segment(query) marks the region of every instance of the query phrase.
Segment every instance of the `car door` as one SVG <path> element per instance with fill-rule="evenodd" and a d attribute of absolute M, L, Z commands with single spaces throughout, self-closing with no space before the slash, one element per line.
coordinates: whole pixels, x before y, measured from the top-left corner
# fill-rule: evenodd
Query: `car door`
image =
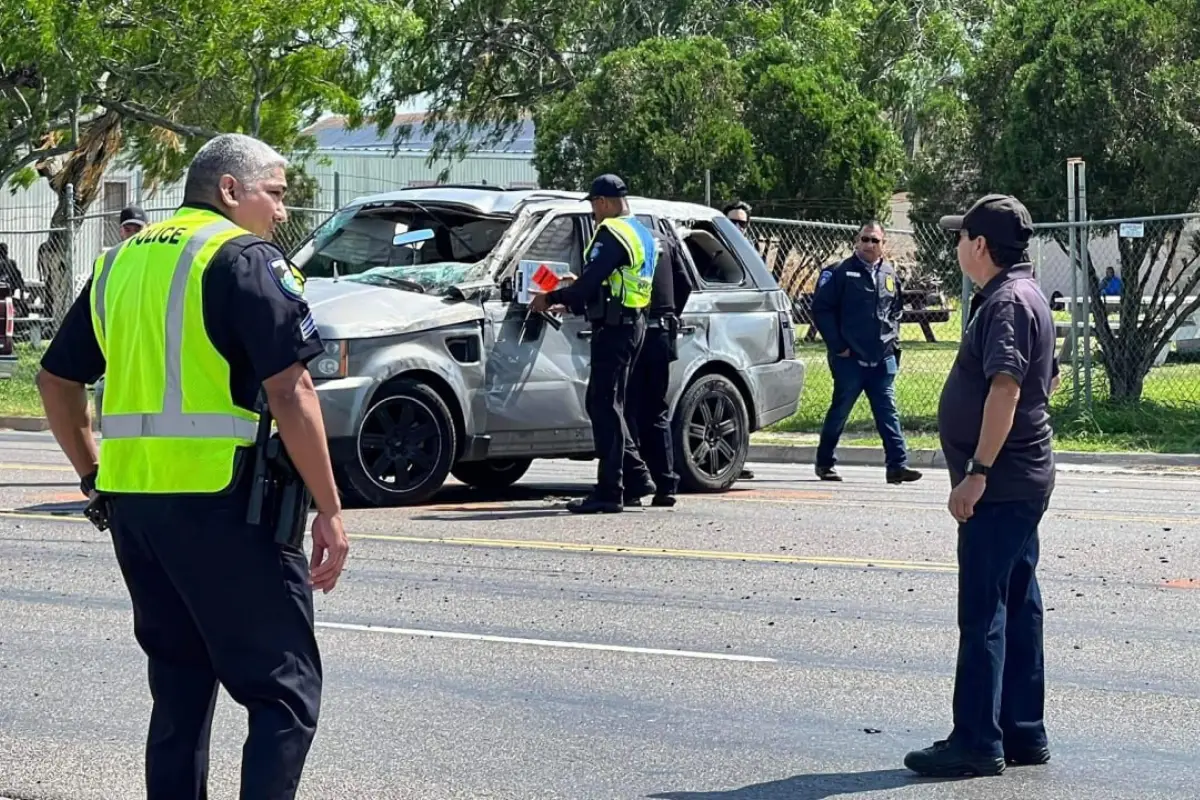
<path fill-rule="evenodd" d="M 491 443 L 489 452 L 494 454 L 582 452 L 591 446 L 590 420 L 585 407 L 589 361 L 583 319 L 566 313 L 556 326 L 518 302 L 515 291 L 504 291 L 502 297 L 488 300 L 484 305 L 489 353 L 485 382 L 485 399 Z M 580 274 L 582 267 L 584 213 L 547 212 L 517 247 L 500 270 L 500 284 L 511 286 L 521 260 L 567 263 L 574 274 Z"/>

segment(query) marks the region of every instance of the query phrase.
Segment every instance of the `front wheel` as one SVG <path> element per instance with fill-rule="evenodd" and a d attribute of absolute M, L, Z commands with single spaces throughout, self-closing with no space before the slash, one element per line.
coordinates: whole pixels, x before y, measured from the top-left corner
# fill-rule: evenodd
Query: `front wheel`
<path fill-rule="evenodd" d="M 414 381 L 400 381 L 385 389 L 366 413 L 356 438 L 354 457 L 339 466 L 339 480 L 351 496 L 360 498 L 374 506 L 401 506 L 421 503 L 433 496 L 444 484 L 455 456 L 456 433 L 450 411 L 440 396 L 428 386 Z"/>
<path fill-rule="evenodd" d="M 673 425 L 676 457 L 682 490 L 694 492 L 716 492 L 728 489 L 738 478 L 748 455 L 749 443 L 749 415 L 741 393 L 733 382 L 720 374 L 710 374 L 697 379 L 686 391 L 680 401 Z"/>

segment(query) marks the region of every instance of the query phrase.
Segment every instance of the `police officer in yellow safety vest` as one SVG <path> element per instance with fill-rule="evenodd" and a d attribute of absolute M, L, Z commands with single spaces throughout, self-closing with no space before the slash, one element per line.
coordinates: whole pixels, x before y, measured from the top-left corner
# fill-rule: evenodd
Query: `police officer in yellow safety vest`
<path fill-rule="evenodd" d="M 577 313 L 583 312 L 592 323 L 590 376 L 586 398 L 599 465 L 596 488 L 587 498 L 567 505 L 573 513 L 614 513 L 623 511 L 625 497 L 638 498 L 654 493 L 655 487 L 633 441 L 623 413 L 629 372 L 643 342 L 655 268 L 659 256 L 658 245 L 650 230 L 629 213 L 626 184 L 616 175 L 603 175 L 595 180 L 586 199 L 591 202 L 597 230 L 586 250 L 587 261 L 578 280 L 566 287 L 533 297 L 531 309 L 541 311 L 560 304 Z M 623 475 L 623 464 L 636 474 Z"/>
<path fill-rule="evenodd" d="M 147 800 L 195 800 L 206 797 L 209 732 L 219 684 L 248 711 L 249 730 L 243 754 L 241 799 L 274 800 L 294 798 L 317 724 L 323 668 L 314 633 L 313 589 L 329 591 L 336 585 L 348 551 L 318 400 L 305 363 L 324 349 L 303 296 L 303 279 L 270 238 L 276 225 L 285 220 L 286 160 L 258 139 L 231 134 L 216 137 L 199 149 L 187 173 L 184 204 L 170 219 L 148 226 L 98 257 L 90 279 L 44 356 L 38 384 L 52 432 L 82 480 L 81 492 L 107 507 L 116 556 L 133 604 L 135 638 L 147 656 L 152 703 L 146 757 Z M 274 530 L 247 522 L 259 387 L 263 387 L 282 442 L 316 503 L 310 562 L 301 544 L 275 544 Z M 105 375 L 99 453 L 92 437 L 85 386 Z"/>

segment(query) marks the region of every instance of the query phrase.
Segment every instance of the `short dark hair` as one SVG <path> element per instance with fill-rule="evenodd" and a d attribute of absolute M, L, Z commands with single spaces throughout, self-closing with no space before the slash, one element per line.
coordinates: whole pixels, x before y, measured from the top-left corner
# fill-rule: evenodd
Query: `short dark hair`
<path fill-rule="evenodd" d="M 726 215 L 731 211 L 738 210 L 745 211 L 748 217 L 752 214 L 752 207 L 744 201 L 738 200 L 725 206 L 722 213 Z"/>
<path fill-rule="evenodd" d="M 877 219 L 869 219 L 860 226 L 859 233 L 865 230 L 877 228 L 886 235 L 886 229 L 883 224 Z"/>
<path fill-rule="evenodd" d="M 1029 260 L 1027 251 L 995 244 L 985 239 L 989 255 L 996 266 L 1001 269 L 1008 269 L 1018 264 Z M 970 235 L 970 231 L 966 231 L 969 239 L 979 238 Z"/>

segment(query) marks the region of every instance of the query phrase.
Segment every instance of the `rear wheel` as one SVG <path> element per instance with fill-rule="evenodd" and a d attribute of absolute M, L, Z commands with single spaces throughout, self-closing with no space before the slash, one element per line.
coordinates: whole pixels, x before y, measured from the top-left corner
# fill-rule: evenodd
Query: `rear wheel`
<path fill-rule="evenodd" d="M 507 488 L 518 481 L 528 471 L 533 459 L 494 459 L 483 461 L 457 463 L 451 471 L 454 477 L 463 483 L 480 489 L 491 490 Z"/>
<path fill-rule="evenodd" d="M 749 445 L 749 418 L 745 402 L 736 385 L 723 375 L 712 374 L 699 377 L 686 391 L 680 401 L 674 421 L 675 454 L 683 490 L 695 492 L 716 492 L 728 489 L 739 477 L 747 457 Z"/>
<path fill-rule="evenodd" d="M 339 480 L 345 493 L 375 506 L 400 506 L 421 503 L 433 496 L 444 484 L 454 458 L 456 447 L 456 434 L 451 413 L 442 398 L 432 388 L 417 382 L 404 380 L 386 387 L 367 412 L 356 437 L 354 455 L 339 467 Z"/>

